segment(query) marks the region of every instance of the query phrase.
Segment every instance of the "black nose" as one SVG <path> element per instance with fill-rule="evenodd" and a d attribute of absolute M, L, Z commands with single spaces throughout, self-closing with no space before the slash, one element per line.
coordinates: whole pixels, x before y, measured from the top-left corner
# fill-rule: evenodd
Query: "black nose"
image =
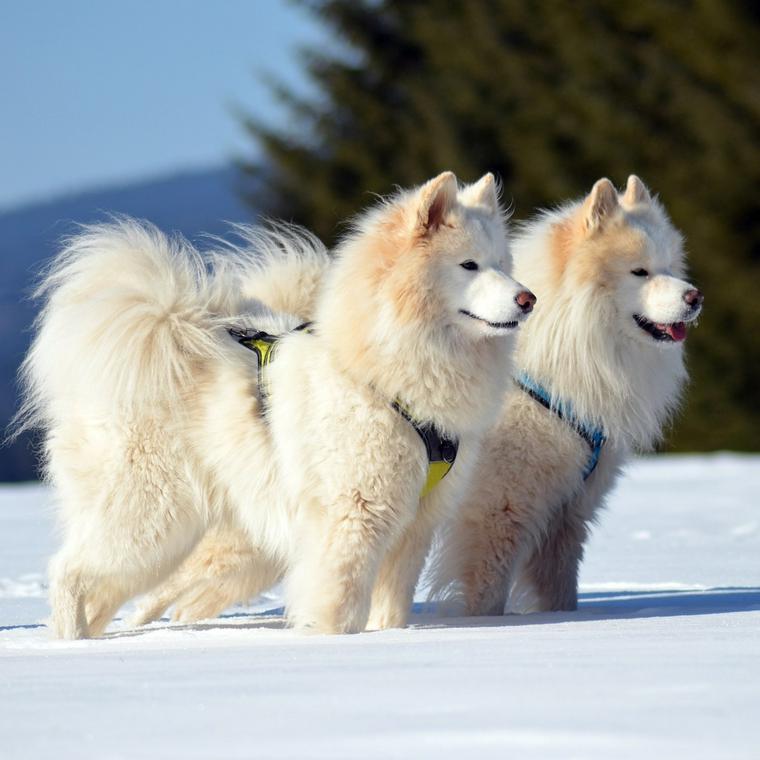
<path fill-rule="evenodd" d="M 703 294 L 697 289 L 690 289 L 683 294 L 683 299 L 694 311 L 702 305 L 704 298 Z"/>
<path fill-rule="evenodd" d="M 532 292 L 525 290 L 518 293 L 515 298 L 515 301 L 521 309 L 523 313 L 527 314 L 531 312 L 536 301 L 536 297 Z"/>

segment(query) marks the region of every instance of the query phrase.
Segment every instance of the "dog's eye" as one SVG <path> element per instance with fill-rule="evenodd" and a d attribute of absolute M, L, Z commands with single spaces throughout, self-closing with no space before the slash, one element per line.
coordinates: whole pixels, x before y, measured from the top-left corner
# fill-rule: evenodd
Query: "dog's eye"
<path fill-rule="evenodd" d="M 479 269 L 479 265 L 474 260 L 468 260 L 461 263 L 460 266 L 465 269 L 469 271 L 475 271 Z"/>
<path fill-rule="evenodd" d="M 631 271 L 631 274 L 638 277 L 646 277 L 650 274 L 649 273 L 648 271 L 642 268 L 638 268 Z"/>

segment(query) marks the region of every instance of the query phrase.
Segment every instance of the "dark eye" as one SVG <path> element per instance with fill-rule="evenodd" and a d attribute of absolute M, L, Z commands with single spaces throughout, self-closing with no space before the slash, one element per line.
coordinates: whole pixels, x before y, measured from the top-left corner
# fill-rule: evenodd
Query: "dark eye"
<path fill-rule="evenodd" d="M 642 268 L 638 268 L 631 271 L 631 274 L 638 277 L 646 277 L 650 274 L 649 273 L 648 271 Z"/>
<path fill-rule="evenodd" d="M 460 266 L 466 270 L 471 271 L 475 271 L 479 269 L 479 265 L 474 260 L 468 260 L 461 263 Z"/>

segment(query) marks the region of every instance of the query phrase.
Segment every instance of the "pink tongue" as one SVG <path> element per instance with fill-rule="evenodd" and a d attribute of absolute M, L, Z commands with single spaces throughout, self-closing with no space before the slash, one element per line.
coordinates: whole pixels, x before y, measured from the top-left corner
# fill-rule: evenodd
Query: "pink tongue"
<path fill-rule="evenodd" d="M 667 333 L 674 341 L 679 342 L 685 339 L 687 332 L 685 324 L 682 322 L 677 322 L 669 325 L 661 324 L 656 324 L 656 327 L 663 332 Z"/>

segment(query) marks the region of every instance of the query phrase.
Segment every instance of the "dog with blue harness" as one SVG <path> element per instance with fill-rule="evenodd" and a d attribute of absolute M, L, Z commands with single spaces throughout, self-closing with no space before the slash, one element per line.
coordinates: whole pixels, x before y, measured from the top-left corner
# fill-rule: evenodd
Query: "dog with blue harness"
<path fill-rule="evenodd" d="M 591 524 L 597 519 L 621 469 L 634 453 L 652 450 L 661 439 L 665 425 L 677 408 L 684 383 L 683 343 L 688 327 L 701 312 L 702 295 L 685 277 L 683 242 L 659 201 L 652 196 L 638 177 L 631 175 L 622 194 L 605 178 L 596 183 L 587 197 L 542 214 L 522 227 L 514 239 L 516 274 L 538 295 L 538 307 L 518 338 L 516 362 L 521 369 L 509 383 L 498 420 L 486 438 L 472 485 L 459 512 L 446 528 L 433 572 L 433 594 L 449 601 L 463 614 L 502 614 L 506 611 L 573 610 L 578 605 L 578 574 Z"/>

